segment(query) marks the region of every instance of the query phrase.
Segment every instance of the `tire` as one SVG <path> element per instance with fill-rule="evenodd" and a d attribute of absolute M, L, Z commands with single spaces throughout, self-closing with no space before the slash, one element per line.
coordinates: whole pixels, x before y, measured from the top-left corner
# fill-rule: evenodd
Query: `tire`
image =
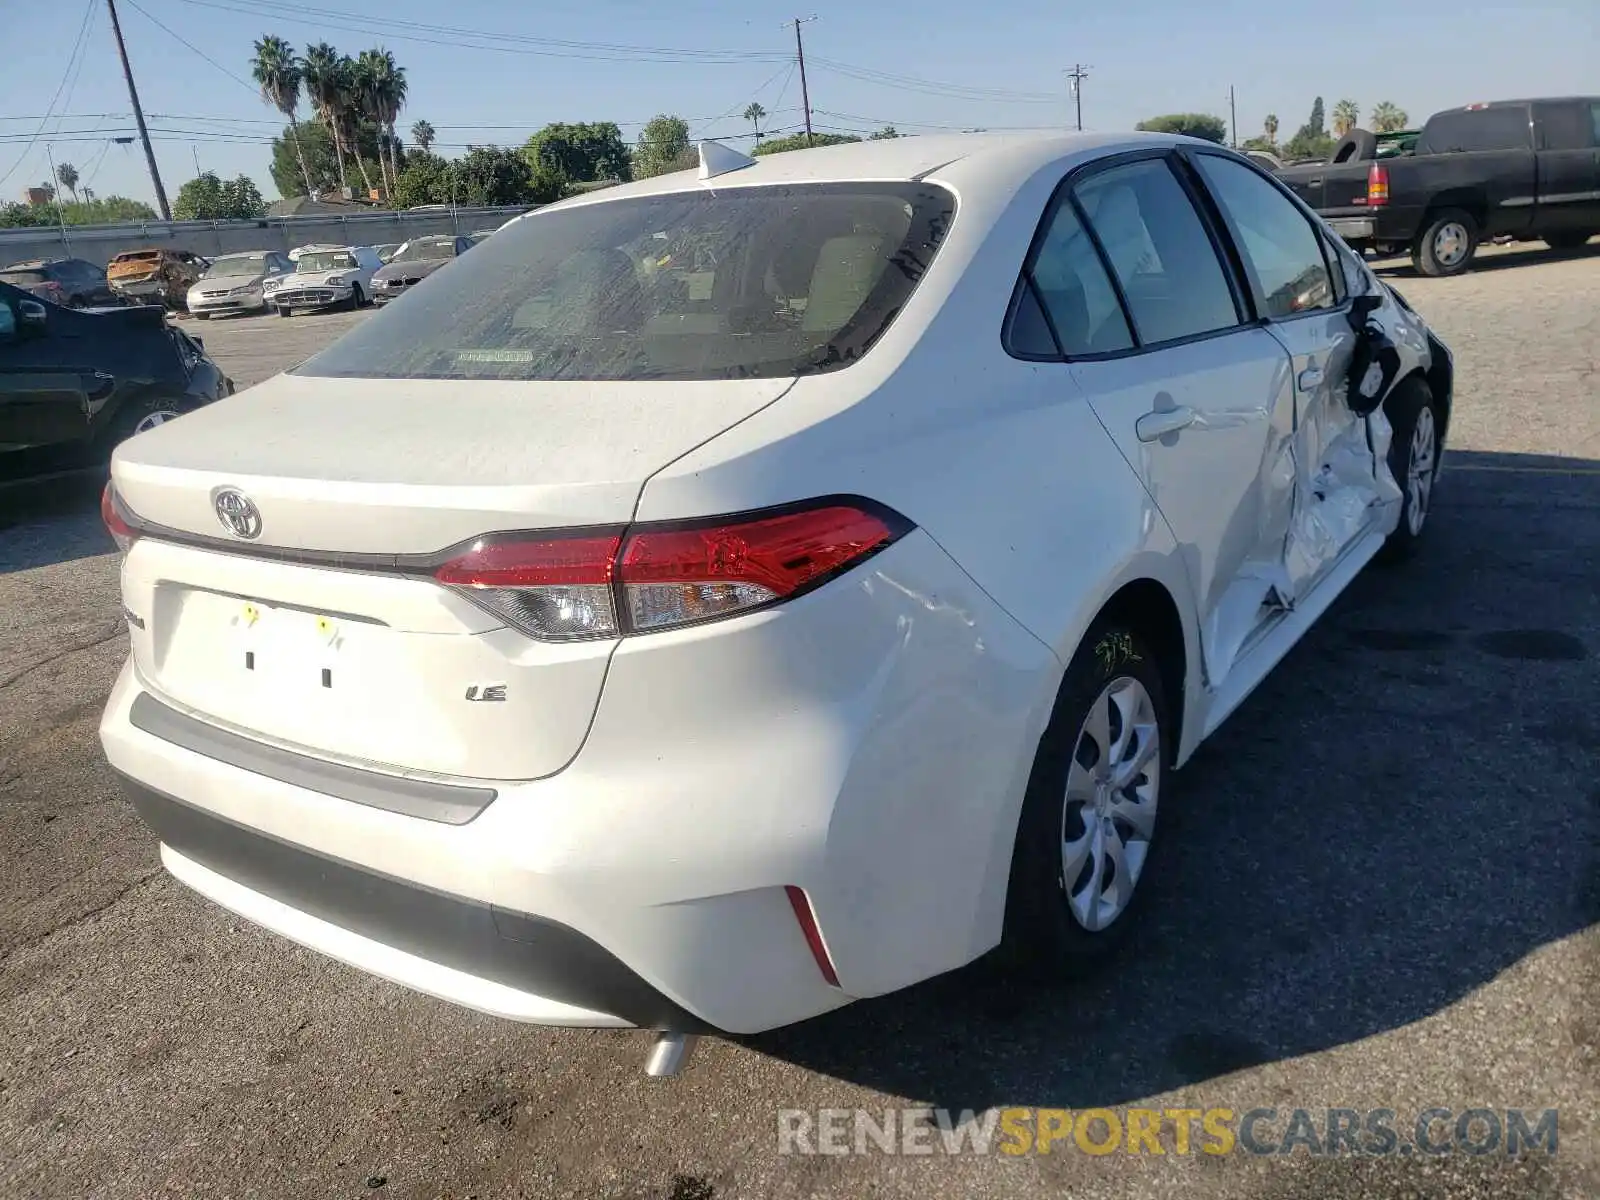
<path fill-rule="evenodd" d="M 138 434 L 181 415 L 176 406 L 158 398 L 144 398 L 130 405 L 119 413 L 111 430 L 110 442 L 113 446 Z"/>
<path fill-rule="evenodd" d="M 211 314 L 203 312 L 198 312 L 193 314 L 197 320 L 205 321 L 210 319 Z"/>
<path fill-rule="evenodd" d="M 1375 134 L 1367 130 L 1356 128 L 1351 130 L 1337 143 L 1328 160 L 1329 164 L 1338 164 L 1371 160 L 1376 158 L 1377 142 Z"/>
<path fill-rule="evenodd" d="M 283 307 L 279 307 L 277 310 L 278 317 L 286 319 L 292 316 L 292 312 L 289 308 Z"/>
<path fill-rule="evenodd" d="M 1004 934 L 997 960 L 1007 969 L 1033 977 L 1078 978 L 1101 965 L 1121 947 L 1136 924 L 1148 886 L 1145 882 L 1158 849 L 1158 805 L 1172 759 L 1172 731 L 1160 671 L 1150 644 L 1132 624 L 1104 618 L 1093 626 L 1065 673 L 1048 728 L 1041 739 L 1019 820 L 1008 892 Z M 1113 748 L 1121 740 L 1134 764 L 1125 793 L 1094 786 L 1095 768 L 1104 761 L 1107 736 Z M 1109 849 L 1114 834 L 1124 871 L 1132 867 L 1129 893 L 1113 897 L 1121 906 L 1107 905 L 1109 886 L 1117 882 L 1115 858 L 1096 855 L 1095 806 L 1104 814 L 1119 805 L 1123 813 L 1100 816 L 1099 844 Z M 1140 733 L 1122 740 L 1119 735 L 1125 711 L 1135 713 Z M 1075 861 L 1065 855 L 1068 843 L 1083 846 L 1087 856 Z M 1141 768 L 1135 764 L 1140 752 L 1149 759 Z M 1105 715 L 1096 736 L 1096 714 Z M 1138 824 L 1122 814 L 1140 814 Z"/>
<path fill-rule="evenodd" d="M 1452 276 L 1465 271 L 1474 259 L 1479 240 L 1477 224 L 1470 214 L 1458 209 L 1443 209 L 1430 214 L 1412 249 L 1412 263 L 1421 274 L 1437 277 Z"/>
<path fill-rule="evenodd" d="M 352 285 L 352 294 L 349 303 L 349 311 L 357 311 L 365 306 L 366 301 L 359 283 L 356 283 Z"/>
<path fill-rule="evenodd" d="M 1401 382 L 1384 402 L 1383 408 L 1394 432 L 1388 454 L 1388 466 L 1403 494 L 1399 523 L 1379 553 L 1379 560 L 1389 563 L 1405 561 L 1416 553 L 1426 528 L 1436 490 L 1436 480 L 1442 445 L 1440 434 L 1442 427 L 1438 405 L 1429 385 L 1418 375 Z"/>
<path fill-rule="evenodd" d="M 1583 247 L 1594 235 L 1593 231 L 1562 231 L 1539 235 L 1541 239 L 1550 249 L 1560 251 L 1577 249 Z"/>

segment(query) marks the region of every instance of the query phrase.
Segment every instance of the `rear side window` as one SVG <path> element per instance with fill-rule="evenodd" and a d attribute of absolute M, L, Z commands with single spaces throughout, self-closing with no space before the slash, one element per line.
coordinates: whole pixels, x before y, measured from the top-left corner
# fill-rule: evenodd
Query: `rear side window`
<path fill-rule="evenodd" d="M 1203 223 L 1167 161 L 1151 158 L 1100 171 L 1075 187 L 1074 194 L 1112 270 L 1131 315 L 1139 343 L 1146 345 L 1194 336 L 1238 325 L 1240 318 L 1227 277 Z"/>
<path fill-rule="evenodd" d="M 1539 104 L 1535 106 L 1535 115 L 1540 134 L 1540 147 L 1547 150 L 1584 150 L 1593 148 L 1597 144 L 1595 111 L 1600 111 L 1600 106 L 1581 101 L 1572 102 Z"/>
<path fill-rule="evenodd" d="M 1471 110 L 1459 110 L 1437 114 L 1428 121 L 1418 142 L 1418 151 L 1425 153 L 1474 152 L 1525 149 L 1532 149 L 1528 109 L 1518 106 Z"/>
<path fill-rule="evenodd" d="M 1337 303 L 1321 240 L 1310 222 L 1278 189 L 1247 166 L 1214 154 L 1196 154 L 1193 159 L 1229 227 L 1239 251 L 1261 316 L 1282 318 L 1317 309 L 1333 307 Z"/>
<path fill-rule="evenodd" d="M 955 214 L 955 197 L 935 184 L 862 182 L 731 188 L 616 199 L 555 208 L 526 217 L 495 234 L 495 254 L 466 255 L 431 286 L 383 310 L 295 370 L 297 374 L 318 376 L 543 380 L 709 379 L 790 376 L 844 368 L 868 351 L 900 311 L 937 254 Z"/>
<path fill-rule="evenodd" d="M 27 270 L 12 270 L 0 271 L 0 281 L 24 288 L 49 281 L 49 276 L 44 269 L 29 269 Z"/>
<path fill-rule="evenodd" d="M 1035 303 L 1020 300 L 1011 331 L 1011 349 L 1024 357 L 1045 357 L 1058 346 L 1059 352 L 1071 356 L 1116 352 L 1132 348 L 1134 341 L 1113 284 L 1091 238 L 1069 198 L 1061 198 L 1045 223 L 1023 285 Z"/>

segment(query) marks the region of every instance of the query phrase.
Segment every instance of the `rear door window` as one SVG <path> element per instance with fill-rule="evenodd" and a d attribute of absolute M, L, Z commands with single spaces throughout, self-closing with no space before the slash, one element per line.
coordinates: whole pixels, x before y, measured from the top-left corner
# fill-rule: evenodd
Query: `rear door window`
<path fill-rule="evenodd" d="M 1582 101 L 1540 103 L 1535 106 L 1535 115 L 1539 131 L 1541 148 L 1547 150 L 1588 150 L 1597 145 L 1591 105 Z"/>
<path fill-rule="evenodd" d="M 1519 105 L 1502 107 L 1455 111 L 1437 114 L 1429 120 L 1419 140 L 1418 150 L 1428 153 L 1475 152 L 1532 149 L 1528 109 Z"/>
<path fill-rule="evenodd" d="M 495 235 L 496 253 L 465 256 L 412 302 L 386 308 L 295 370 L 300 374 L 392 378 L 473 378 L 574 380 L 707 379 L 787 376 L 842 369 L 867 352 L 900 311 L 933 261 L 955 214 L 955 198 L 943 188 L 925 183 L 852 182 L 717 189 L 588 202 L 536 212 Z"/>
<path fill-rule="evenodd" d="M 1228 279 L 1205 226 L 1166 159 L 1146 159 L 1100 171 L 1074 188 L 1074 195 L 1110 267 L 1130 312 L 1140 345 L 1183 339 L 1235 326 L 1242 320 Z"/>
<path fill-rule="evenodd" d="M 1049 352 L 1039 349 L 1053 338 L 1060 351 L 1070 357 L 1129 350 L 1135 343 L 1115 288 L 1093 241 L 1070 198 L 1062 196 L 1046 221 L 1023 283 L 1034 303 L 1030 304 L 1027 297 L 1020 298 L 1012 328 L 1010 348 L 1024 358 L 1046 357 Z"/>

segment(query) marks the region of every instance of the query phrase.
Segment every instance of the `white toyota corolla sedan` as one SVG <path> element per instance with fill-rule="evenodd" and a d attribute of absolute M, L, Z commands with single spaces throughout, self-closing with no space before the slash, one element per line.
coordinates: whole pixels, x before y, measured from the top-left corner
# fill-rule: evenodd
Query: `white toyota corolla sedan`
<path fill-rule="evenodd" d="M 131 652 L 100 726 L 106 753 L 179 880 L 237 914 L 351 964 L 451 1001 L 525 1022 L 658 1029 L 652 1070 L 673 1072 L 695 1033 L 764 1031 L 952 970 L 996 948 L 1037 968 L 1070 970 L 1102 958 L 1135 928 L 1182 766 L 1374 557 L 1403 558 L 1422 534 L 1450 413 L 1452 358 L 1419 316 L 1270 175 L 1223 147 L 1167 136 L 974 136 L 872 142 L 750 159 L 708 143 L 700 167 L 541 208 L 289 372 L 125 443 L 116 451 L 104 517 L 118 541 Z"/>

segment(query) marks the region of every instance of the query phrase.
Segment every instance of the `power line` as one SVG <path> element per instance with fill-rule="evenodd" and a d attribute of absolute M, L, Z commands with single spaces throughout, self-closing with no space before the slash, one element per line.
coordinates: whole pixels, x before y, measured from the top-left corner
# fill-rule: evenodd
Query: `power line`
<path fill-rule="evenodd" d="M 814 56 L 812 61 L 814 65 L 859 81 L 903 90 L 972 101 L 1004 103 L 1042 103 L 1059 104 L 1060 96 L 1047 93 L 976 87 L 900 75 Z"/>
<path fill-rule="evenodd" d="M 74 62 L 83 47 L 96 0 L 87 0 L 84 14 L 75 43 L 62 77 L 42 119 L 19 157 L 0 178 L 0 185 L 4 184 L 16 171 L 28 157 L 54 111 L 57 103 L 61 98 Z"/>
<path fill-rule="evenodd" d="M 707 50 L 632 45 L 557 39 L 372 17 L 272 0 L 183 0 L 188 4 L 252 16 L 298 20 L 307 25 L 435 45 L 590 61 L 686 63 L 727 65 L 753 61 L 773 61 L 782 57 L 778 52 L 734 49 Z"/>
<path fill-rule="evenodd" d="M 124 0 L 127 4 L 163 31 L 221 72 L 250 91 L 254 95 L 260 96 L 258 87 L 227 68 L 159 20 L 133 0 Z"/>

